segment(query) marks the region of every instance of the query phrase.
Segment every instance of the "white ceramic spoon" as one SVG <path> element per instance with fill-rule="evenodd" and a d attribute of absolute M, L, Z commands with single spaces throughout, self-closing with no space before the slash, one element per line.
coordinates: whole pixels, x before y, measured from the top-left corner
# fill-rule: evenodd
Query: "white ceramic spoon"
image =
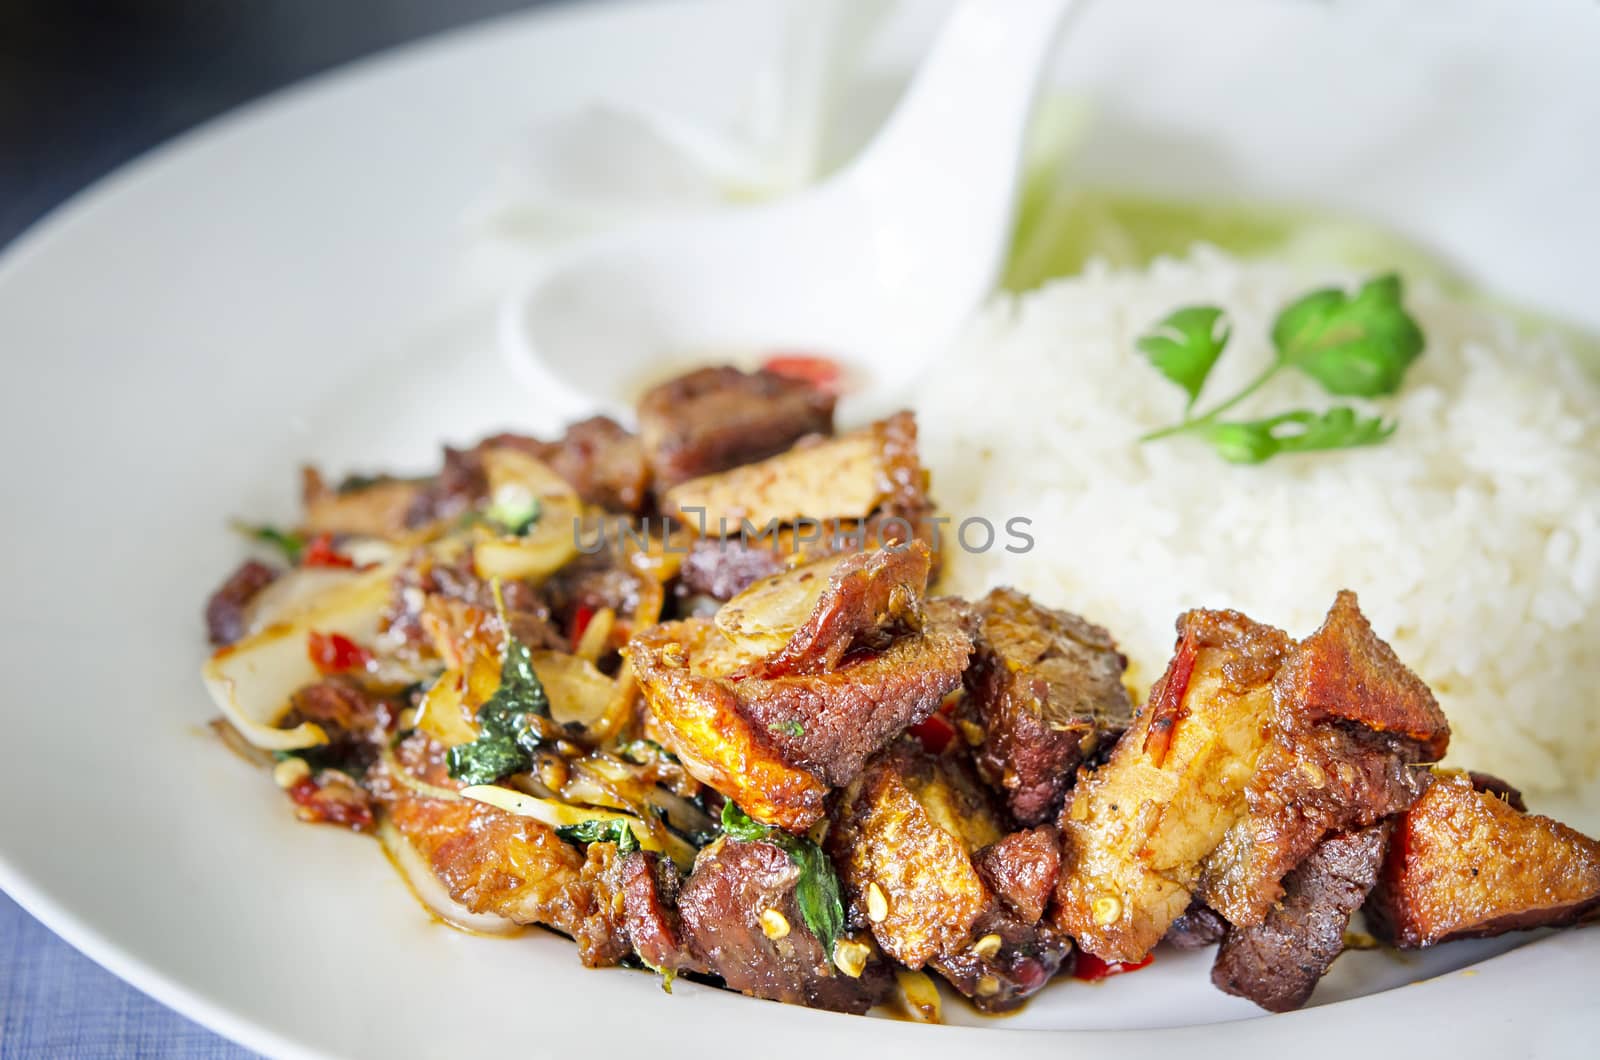
<path fill-rule="evenodd" d="M 501 320 L 501 339 L 518 373 L 536 391 L 541 408 L 569 415 L 625 411 L 643 386 L 690 362 L 771 351 L 804 351 L 832 356 L 877 395 L 892 394 L 912 378 L 992 289 L 1007 247 L 1018 189 L 1020 161 L 1036 89 L 1072 0 L 961 0 L 895 111 L 872 143 L 848 167 L 818 187 L 772 204 L 739 208 L 623 231 L 560 253 L 506 303 Z"/>

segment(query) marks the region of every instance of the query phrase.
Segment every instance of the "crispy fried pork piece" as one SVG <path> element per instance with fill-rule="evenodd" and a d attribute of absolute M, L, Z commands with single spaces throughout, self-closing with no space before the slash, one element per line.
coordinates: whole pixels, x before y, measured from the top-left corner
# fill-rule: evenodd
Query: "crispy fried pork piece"
<path fill-rule="evenodd" d="M 1426 752 L 1408 739 L 1342 724 L 1286 726 L 1262 753 L 1246 793 L 1247 815 L 1227 834 L 1207 862 L 1195 894 L 1231 922 L 1241 927 L 1261 924 L 1283 893 L 1283 877 L 1331 832 L 1363 828 L 1411 806 L 1427 785 L 1426 769 L 1415 765 Z"/>
<path fill-rule="evenodd" d="M 248 630 L 250 605 L 260 592 L 279 577 L 279 573 L 274 567 L 251 559 L 236 569 L 208 600 L 205 611 L 205 616 L 210 642 L 218 647 L 231 644 L 242 638 Z"/>
<path fill-rule="evenodd" d="M 983 778 L 1005 796 L 1010 811 L 1021 824 L 1037 824 L 1055 818 L 1079 765 L 1101 745 L 1113 742 L 1130 723 L 1133 705 L 1121 679 L 1127 663 L 1106 631 L 1073 614 L 1040 606 L 1024 594 L 1008 588 L 996 588 L 975 605 L 983 621 L 973 664 L 965 676 L 969 705 L 986 734 L 976 759 Z"/>
<path fill-rule="evenodd" d="M 1220 943 L 1229 925 L 1221 916 L 1200 902 L 1192 902 L 1188 910 L 1174 921 L 1163 940 L 1181 950 L 1199 949 Z"/>
<path fill-rule="evenodd" d="M 321 758 L 338 762 L 356 756 L 362 769 L 371 761 L 383 741 L 387 740 L 401 708 L 395 700 L 368 690 L 351 675 L 332 675 L 298 690 L 291 696 L 289 709 L 281 720 L 290 729 L 306 721 L 316 723 L 328 737 L 329 743 L 318 750 Z"/>
<path fill-rule="evenodd" d="M 697 538 L 690 543 L 680 571 L 681 584 L 685 592 L 724 602 L 732 598 L 762 579 L 777 575 L 792 566 L 793 554 L 785 551 L 780 542 L 768 547 L 736 537 L 724 538 Z"/>
<path fill-rule="evenodd" d="M 382 617 L 383 629 L 411 654 L 429 654 L 442 628 L 467 629 L 481 622 L 498 623 L 492 585 L 475 574 L 471 558 L 466 553 L 453 562 L 446 562 L 419 550 L 396 575 L 394 594 Z M 521 580 L 509 579 L 501 583 L 501 594 L 514 637 L 531 648 L 565 649 L 571 645 L 555 626 L 543 591 Z"/>
<path fill-rule="evenodd" d="M 688 947 L 707 970 L 722 977 L 729 986 L 751 996 L 857 1014 L 886 999 L 894 985 L 888 964 L 872 954 L 863 966 L 848 965 L 856 974 L 840 969 L 807 924 L 794 891 L 802 873 L 785 851 L 765 841 L 746 842 L 724 837 L 701 851 L 677 902 Z"/>
<path fill-rule="evenodd" d="M 1003 822 L 980 782 L 954 756 L 930 756 L 910 740 L 900 740 L 878 755 L 848 788 L 835 811 L 827 842 L 839 868 L 854 920 L 867 923 L 886 954 L 910 968 L 933 967 L 980 1007 L 995 1012 L 1016 1006 L 1046 983 L 1070 951 L 1070 943 L 1016 914 L 988 883 L 977 854 L 986 850 L 985 865 L 1007 883 L 1016 905 L 1028 906 L 1057 861 L 1053 843 L 1040 850 L 1034 833 L 1023 833 L 1009 841 L 1003 834 Z"/>
<path fill-rule="evenodd" d="M 917 456 L 915 418 L 905 411 L 870 426 L 813 444 L 800 445 L 764 460 L 680 483 L 664 493 L 661 510 L 699 532 L 720 537 L 739 533 L 743 521 L 758 530 L 809 520 L 814 524 L 835 520 L 864 520 L 881 509 L 895 512 L 917 537 L 918 521 L 926 512 L 927 475 Z M 880 526 L 880 535 L 894 537 Z"/>
<path fill-rule="evenodd" d="M 810 385 L 763 370 L 747 373 L 730 366 L 706 367 L 653 387 L 640 399 L 637 413 L 643 447 L 659 492 L 681 482 L 770 457 L 785 450 L 805 435 L 832 434 L 835 398 Z"/>
<path fill-rule="evenodd" d="M 366 481 L 352 481 L 335 488 L 329 488 L 315 467 L 302 468 L 302 502 L 304 510 L 304 529 L 313 534 L 328 533 L 384 538 L 402 537 L 411 527 L 411 512 L 428 488 L 421 482 L 387 477 Z"/>
<path fill-rule="evenodd" d="M 785 584 L 761 586 L 727 604 L 714 620 L 692 619 L 660 625 L 636 634 L 626 650 L 656 727 L 693 776 L 737 802 L 753 819 L 801 832 L 822 817 L 824 794 L 856 777 L 868 757 L 908 727 L 926 718 L 959 682 L 971 649 L 971 613 L 958 602 L 937 599 L 915 607 L 922 588 L 907 572 L 927 571 L 927 548 L 914 542 L 905 552 L 882 550 L 784 574 Z M 916 612 L 916 622 L 899 622 Z"/>
<path fill-rule="evenodd" d="M 542 924 L 577 938 L 591 907 L 591 888 L 582 878 L 585 856 L 541 822 L 506 813 L 471 800 L 447 801 L 423 797 L 391 778 L 381 762 L 368 782 L 375 798 L 382 802 L 389 819 L 427 861 L 452 898 L 474 913 L 496 914 L 520 924 Z M 415 777 L 436 786 L 454 790 L 458 785 L 448 777 L 443 746 L 416 732 L 396 747 L 396 759 Z"/>
<path fill-rule="evenodd" d="M 1141 961 L 1188 907 L 1204 861 L 1246 812 L 1245 791 L 1254 763 L 1270 739 L 1273 710 L 1272 679 L 1293 644 L 1284 633 L 1234 612 L 1191 611 L 1179 618 L 1179 647 L 1166 672 L 1151 690 L 1150 701 L 1118 743 L 1108 763 L 1077 785 L 1062 814 L 1062 867 L 1053 916 L 1054 927 L 1103 960 Z"/>
<path fill-rule="evenodd" d="M 619 855 L 613 843 L 593 843 L 588 848 L 581 878 L 591 888 L 592 902 L 577 934 L 582 962 L 588 967 L 613 966 L 632 954 L 654 971 L 667 974 L 707 970 L 688 950 L 677 904 L 682 879 L 675 865 L 654 852 L 638 850 Z"/>
<path fill-rule="evenodd" d="M 560 439 L 548 442 L 515 434 L 501 434 L 484 440 L 480 447 L 504 446 L 521 450 L 543 462 L 574 488 L 583 501 L 609 511 L 635 513 L 642 511 L 649 499 L 650 474 L 641 440 L 609 417 L 601 415 L 570 424 Z"/>
<path fill-rule="evenodd" d="M 1390 646 L 1378 637 L 1360 610 L 1355 592 L 1340 590 L 1322 626 L 1298 646 L 1277 679 L 1277 694 L 1283 702 L 1293 703 L 1300 722 L 1316 723 L 1330 720 L 1353 722 L 1372 732 L 1402 736 L 1418 745 L 1421 761 L 1437 761 L 1447 751 L 1449 725 L 1427 685 L 1400 661 Z"/>
<path fill-rule="evenodd" d="M 1400 819 L 1381 876 L 1367 906 L 1367 919 L 1376 934 L 1402 948 L 1419 948 L 1458 938 L 1495 936 L 1510 931 L 1571 924 L 1600 907 L 1600 843 L 1548 817 L 1523 813 L 1496 792 L 1477 789 L 1469 776 L 1448 773 L 1440 775 L 1416 804 Z"/>
<path fill-rule="evenodd" d="M 1525 813 L 1528 808 L 1521 791 L 1497 776 L 1476 771 L 1468 771 L 1467 775 L 1475 791 L 1488 793 L 1497 796 L 1517 811 Z"/>
<path fill-rule="evenodd" d="M 1283 900 L 1275 905 L 1261 924 L 1248 928 L 1228 927 L 1213 965 L 1212 982 L 1222 991 L 1249 999 L 1268 1011 L 1283 1012 L 1301 1008 L 1310 997 L 1318 981 L 1341 952 L 1350 918 L 1366 899 L 1377 878 L 1388 841 L 1390 825 L 1387 821 L 1358 831 L 1336 835 L 1323 842 L 1285 878 Z"/>
<path fill-rule="evenodd" d="M 1037 924 L 1042 918 L 1058 881 L 1060 865 L 1060 835 L 1056 828 L 1046 825 L 1010 834 L 999 841 L 976 852 L 973 859 L 980 875 L 1013 916 L 1027 924 Z"/>
<path fill-rule="evenodd" d="M 889 645 L 897 633 L 922 626 L 921 599 L 927 588 L 932 555 L 920 541 L 902 548 L 887 548 L 846 557 L 834 566 L 812 610 L 781 648 L 752 667 L 750 675 L 766 678 L 822 674 L 836 669 L 848 651 L 881 651 Z"/>
<path fill-rule="evenodd" d="M 1426 771 L 1416 765 L 1440 757 L 1448 743 L 1448 724 L 1425 684 L 1402 664 L 1372 630 L 1351 592 L 1340 592 L 1322 627 L 1297 645 L 1274 680 L 1276 736 L 1261 757 L 1246 792 L 1248 812 L 1208 861 L 1197 895 L 1240 928 L 1260 924 L 1282 894 L 1281 879 L 1329 834 L 1364 828 L 1411 806 L 1427 785 Z"/>
<path fill-rule="evenodd" d="M 1350 593 L 1341 593 L 1322 628 L 1297 645 L 1280 632 L 1230 612 L 1191 612 L 1180 618 L 1178 650 L 1132 729 L 1119 742 L 1109 762 L 1076 789 L 1062 818 L 1065 849 L 1054 923 L 1088 951 L 1108 960 L 1139 961 L 1196 897 L 1241 929 L 1261 924 L 1282 893 L 1282 878 L 1330 833 L 1366 827 L 1409 806 L 1423 787 L 1415 767 L 1445 746 L 1449 730 L 1426 688 L 1371 631 Z"/>

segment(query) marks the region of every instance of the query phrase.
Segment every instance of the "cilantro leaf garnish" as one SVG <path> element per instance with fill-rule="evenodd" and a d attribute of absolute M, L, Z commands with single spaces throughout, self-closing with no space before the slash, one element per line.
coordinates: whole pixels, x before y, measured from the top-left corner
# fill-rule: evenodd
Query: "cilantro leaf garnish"
<path fill-rule="evenodd" d="M 1367 280 L 1352 296 L 1336 288 L 1312 291 L 1281 311 L 1271 332 L 1276 355 L 1268 367 L 1237 392 L 1202 414 L 1189 414 L 1210 371 L 1225 348 L 1230 332 L 1215 328 L 1222 311 L 1216 307 L 1188 307 L 1171 314 L 1136 342 L 1155 367 L 1187 393 L 1186 417 L 1177 424 L 1145 434 L 1141 442 L 1187 433 L 1204 438 L 1226 461 L 1255 465 L 1280 454 L 1349 448 L 1378 444 L 1394 432 L 1395 422 L 1361 415 L 1348 405 L 1319 411 L 1296 409 L 1252 421 L 1226 421 L 1222 415 L 1259 391 L 1285 368 L 1303 372 L 1333 395 L 1373 398 L 1394 394 L 1425 345 L 1422 332 L 1403 307 L 1401 279 L 1393 273 Z"/>
<path fill-rule="evenodd" d="M 1337 406 L 1320 413 L 1298 410 L 1255 421 L 1217 422 L 1207 429 L 1206 436 L 1218 453 L 1229 462 L 1245 464 L 1259 463 L 1277 454 L 1365 446 L 1381 442 L 1393 432 L 1394 424 L 1377 417 L 1362 417 L 1351 407 Z"/>
<path fill-rule="evenodd" d="M 1214 364 L 1225 348 L 1232 332 L 1225 324 L 1218 330 L 1224 312 L 1215 306 L 1193 306 L 1179 309 L 1168 315 L 1154 329 L 1137 340 L 1136 346 L 1164 376 L 1184 389 L 1188 395 L 1188 408 L 1193 406 Z"/>
<path fill-rule="evenodd" d="M 1332 395 L 1374 397 L 1396 392 L 1408 367 L 1421 353 L 1424 343 L 1422 332 L 1401 305 L 1402 289 L 1398 275 L 1388 274 L 1366 282 L 1352 297 L 1337 289 L 1315 290 L 1281 312 L 1271 334 L 1281 359 L 1315 379 Z"/>
<path fill-rule="evenodd" d="M 796 901 L 806 925 L 822 944 L 830 958 L 844 925 L 844 911 L 838 878 L 832 862 L 816 843 L 804 836 L 798 836 L 755 821 L 730 800 L 724 803 L 721 818 L 723 832 L 731 838 L 748 842 L 766 842 L 783 850 L 800 871 L 795 890 Z"/>

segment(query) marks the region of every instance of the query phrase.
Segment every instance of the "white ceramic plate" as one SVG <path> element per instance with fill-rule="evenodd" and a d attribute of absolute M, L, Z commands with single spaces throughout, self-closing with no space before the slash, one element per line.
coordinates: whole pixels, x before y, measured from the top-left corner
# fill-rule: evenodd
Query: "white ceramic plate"
<path fill-rule="evenodd" d="M 511 276 L 461 225 L 507 146 L 535 115 L 558 113 L 599 96 L 644 99 L 691 113 L 726 112 L 729 84 L 746 84 L 778 26 L 767 3 L 737 2 L 581 6 L 459 33 L 313 82 L 205 128 L 103 182 L 11 248 L 0 263 L 0 341 L 10 373 L 0 399 L 0 438 L 9 457 L 3 542 L 12 563 L 0 604 L 6 694 L 0 700 L 8 759 L 0 775 L 0 885 L 85 952 L 159 999 L 259 1050 L 297 1055 L 504 1055 L 649 1042 L 698 1054 L 807 1055 L 845 1035 L 853 1053 L 914 1047 L 929 1057 L 989 1049 L 1053 1056 L 1091 1047 L 1137 1056 L 1196 1046 L 1252 1055 L 1425 1047 L 1430 1054 L 1579 1047 L 1595 1017 L 1592 973 L 1600 932 L 1570 932 L 1482 961 L 1513 942 L 1450 947 L 1419 960 L 1356 953 L 1341 960 L 1310 1010 L 1271 1019 L 1208 986 L 1204 958 L 1174 959 L 1097 987 L 1058 983 L 1018 1017 L 938 1028 L 801 1011 L 682 984 L 670 998 L 645 974 L 582 971 L 568 942 L 536 933 L 514 941 L 472 939 L 429 921 L 370 842 L 293 822 L 278 791 L 207 736 L 199 604 L 239 555 L 226 518 L 290 514 L 294 464 L 425 466 L 440 439 L 467 439 L 495 426 L 545 427 L 537 396 L 518 391 L 493 348 L 493 308 Z M 1082 156 L 1093 175 L 1159 190 L 1264 194 L 1363 210 L 1435 245 L 1506 294 L 1600 325 L 1588 265 L 1600 236 L 1593 203 L 1600 7 L 1419 4 L 1400 22 L 1371 4 L 1123 2 L 1088 10 L 1062 57 L 1061 80 L 1094 99 L 1105 117 Z M 941 6 L 917 4 L 872 58 L 885 77 L 906 70 Z M 1357 1000 L 1340 1000 L 1481 960 L 1481 965 Z"/>

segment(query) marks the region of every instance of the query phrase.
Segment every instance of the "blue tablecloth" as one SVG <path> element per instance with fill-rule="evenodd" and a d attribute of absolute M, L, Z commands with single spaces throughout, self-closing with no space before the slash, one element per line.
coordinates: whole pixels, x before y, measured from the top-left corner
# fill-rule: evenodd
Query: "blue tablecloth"
<path fill-rule="evenodd" d="M 165 1060 L 230 1060 L 255 1056 L 186 1019 L 119 980 L 62 941 L 9 898 L 0 893 L 0 1058 L 58 1057 L 79 1060 L 158 1058 Z"/>

